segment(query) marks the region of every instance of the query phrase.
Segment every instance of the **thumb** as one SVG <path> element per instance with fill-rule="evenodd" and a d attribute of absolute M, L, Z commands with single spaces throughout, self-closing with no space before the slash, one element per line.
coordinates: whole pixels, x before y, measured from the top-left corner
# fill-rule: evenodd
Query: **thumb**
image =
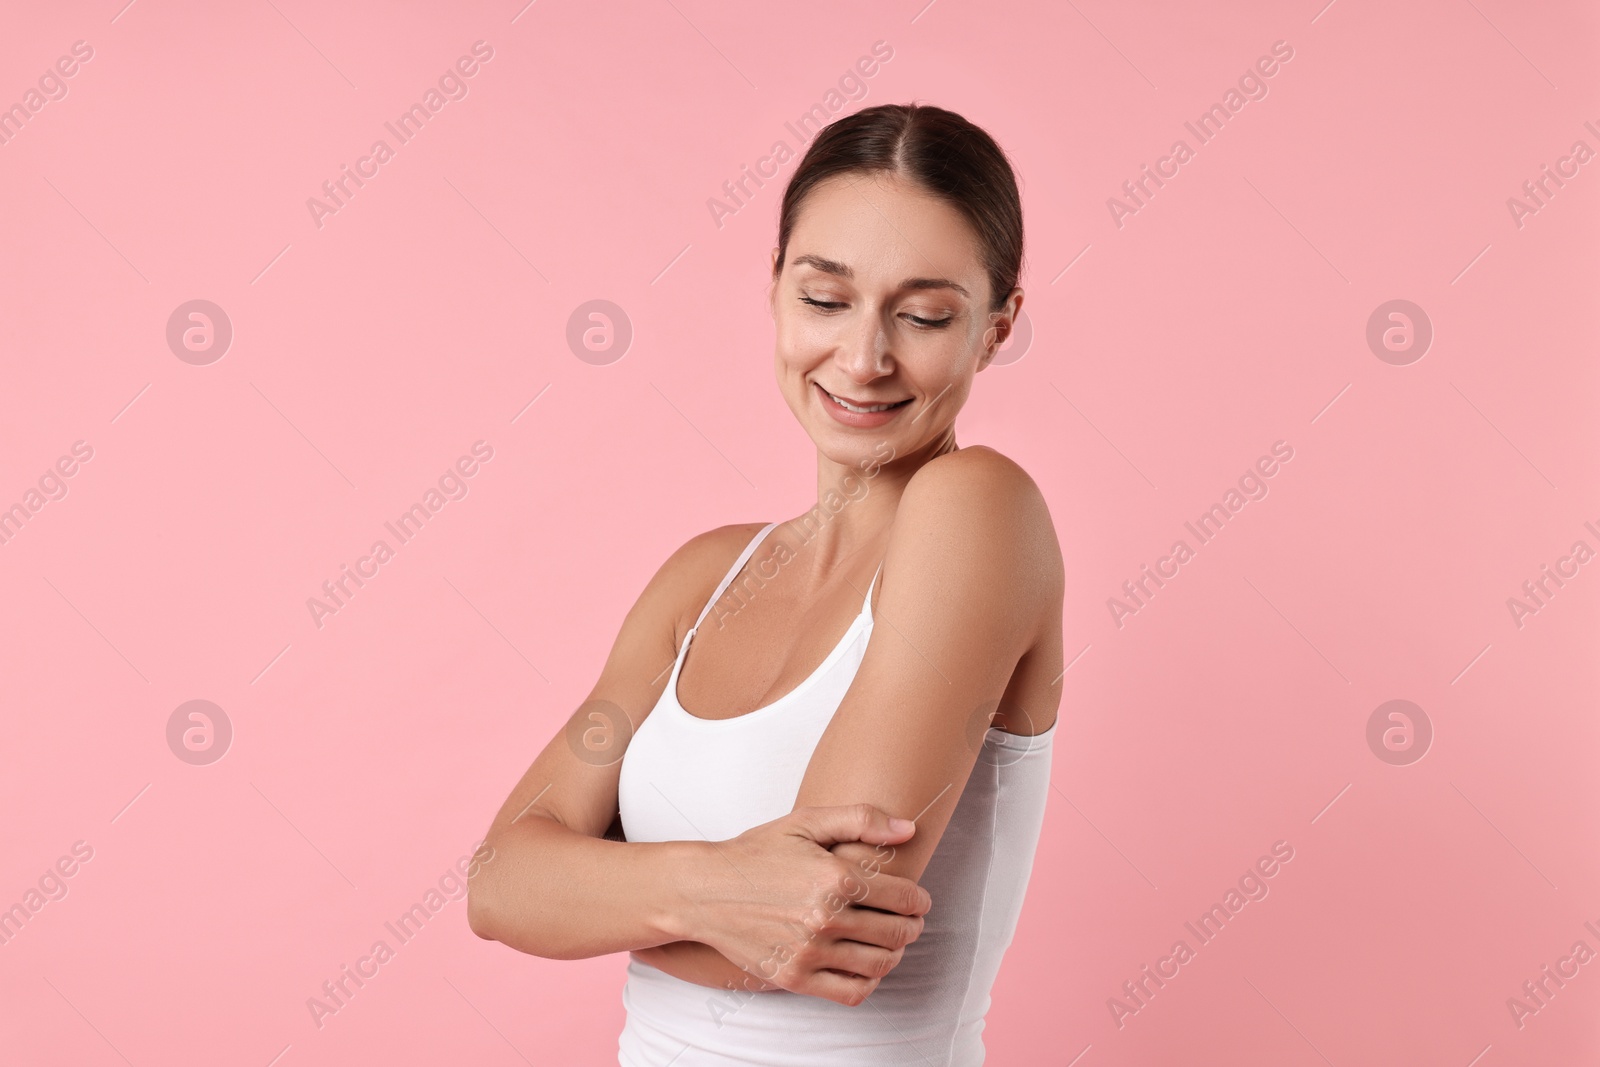
<path fill-rule="evenodd" d="M 792 813 L 804 834 L 824 848 L 843 842 L 861 841 L 872 844 L 895 844 L 909 839 L 915 833 L 915 824 L 910 820 L 890 816 L 880 808 L 866 802 L 850 805 L 801 808 Z"/>

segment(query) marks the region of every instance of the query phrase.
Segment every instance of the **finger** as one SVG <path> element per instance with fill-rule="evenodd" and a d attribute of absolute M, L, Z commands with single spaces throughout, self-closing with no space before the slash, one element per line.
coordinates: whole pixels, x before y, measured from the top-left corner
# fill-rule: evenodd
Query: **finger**
<path fill-rule="evenodd" d="M 846 841 L 861 841 L 873 844 L 891 844 L 904 842 L 914 834 L 915 826 L 911 820 L 895 818 L 873 805 L 862 804 L 798 808 L 792 814 L 793 819 L 808 837 L 824 848 Z"/>
<path fill-rule="evenodd" d="M 909 917 L 866 909 L 850 907 L 843 910 L 830 925 L 829 934 L 836 939 L 846 939 L 889 950 L 900 949 L 915 941 L 923 933 L 924 921 L 919 917 Z"/>
<path fill-rule="evenodd" d="M 850 940 L 839 940 L 826 945 L 820 955 L 826 968 L 861 977 L 882 980 L 902 961 L 904 948 L 891 950 Z"/>
<path fill-rule="evenodd" d="M 911 879 L 880 872 L 871 878 L 854 878 L 845 888 L 854 904 L 904 915 L 925 915 L 931 908 L 931 895 L 922 887 Z"/>
<path fill-rule="evenodd" d="M 859 1006 L 878 986 L 878 979 L 850 976 L 827 970 L 817 970 L 794 985 L 787 987 L 793 992 L 819 997 L 850 1007 Z"/>

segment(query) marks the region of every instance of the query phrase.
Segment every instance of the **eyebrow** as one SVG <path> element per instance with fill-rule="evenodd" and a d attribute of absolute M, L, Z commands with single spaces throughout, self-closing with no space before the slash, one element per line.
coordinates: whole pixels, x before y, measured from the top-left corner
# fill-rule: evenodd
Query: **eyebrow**
<path fill-rule="evenodd" d="M 795 258 L 792 262 L 793 266 L 808 265 L 820 271 L 849 280 L 854 280 L 853 271 L 849 266 L 817 255 L 807 254 Z M 911 278 L 902 282 L 899 288 L 913 290 L 950 289 L 970 298 L 968 291 L 961 285 L 951 280 L 942 278 Z"/>

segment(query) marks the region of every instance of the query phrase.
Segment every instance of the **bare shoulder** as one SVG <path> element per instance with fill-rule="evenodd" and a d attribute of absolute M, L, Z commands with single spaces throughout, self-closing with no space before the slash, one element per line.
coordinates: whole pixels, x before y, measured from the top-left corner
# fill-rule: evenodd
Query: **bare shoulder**
<path fill-rule="evenodd" d="M 929 460 L 909 481 L 896 516 L 896 529 L 904 525 L 923 529 L 924 533 L 936 530 L 959 554 L 983 545 L 985 551 L 974 553 L 971 564 L 996 571 L 1025 571 L 1030 581 L 1058 590 L 1064 583 L 1064 564 L 1049 507 L 1038 485 L 1019 464 L 991 447 L 976 444 Z"/>
<path fill-rule="evenodd" d="M 662 567 L 660 577 L 666 582 L 679 641 L 686 635 L 699 611 L 733 562 L 750 542 L 767 525 L 764 521 L 723 525 L 695 535 L 678 548 Z"/>

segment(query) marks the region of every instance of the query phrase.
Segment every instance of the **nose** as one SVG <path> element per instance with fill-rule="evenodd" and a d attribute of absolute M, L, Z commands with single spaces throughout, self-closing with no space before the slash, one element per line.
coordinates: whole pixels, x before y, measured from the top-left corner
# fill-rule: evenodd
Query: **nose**
<path fill-rule="evenodd" d="M 865 384 L 892 372 L 892 356 L 889 350 L 889 338 L 883 324 L 881 314 L 874 310 L 862 314 L 846 327 L 844 335 L 840 338 L 835 357 L 838 364 L 855 383 Z"/>

